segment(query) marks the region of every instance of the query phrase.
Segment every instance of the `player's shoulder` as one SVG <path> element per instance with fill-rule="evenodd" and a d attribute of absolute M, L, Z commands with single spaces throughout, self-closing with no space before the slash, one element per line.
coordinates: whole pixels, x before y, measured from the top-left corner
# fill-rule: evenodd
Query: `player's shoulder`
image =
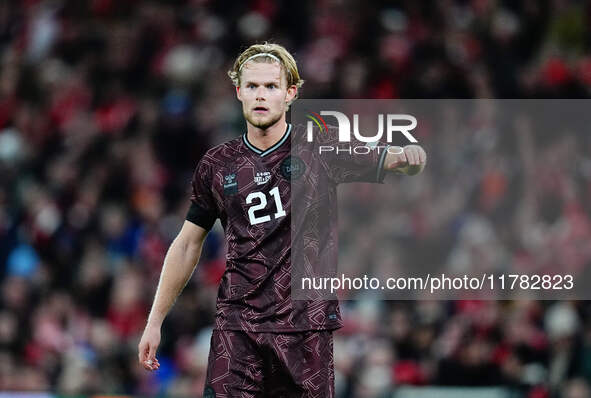
<path fill-rule="evenodd" d="M 201 162 L 210 164 L 215 165 L 220 165 L 225 163 L 230 160 L 236 159 L 237 154 L 240 152 L 240 148 L 242 140 L 240 136 L 217 145 L 208 149 L 201 160 Z"/>

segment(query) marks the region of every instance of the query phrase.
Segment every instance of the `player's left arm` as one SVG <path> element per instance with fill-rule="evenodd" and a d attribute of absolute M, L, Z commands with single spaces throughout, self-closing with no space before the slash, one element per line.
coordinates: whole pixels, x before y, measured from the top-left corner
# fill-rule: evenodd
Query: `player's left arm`
<path fill-rule="evenodd" d="M 384 170 L 400 174 L 405 174 L 411 176 L 416 175 L 422 172 L 427 162 L 427 156 L 425 150 L 419 145 L 413 144 L 402 147 L 390 147 L 383 164 Z"/>

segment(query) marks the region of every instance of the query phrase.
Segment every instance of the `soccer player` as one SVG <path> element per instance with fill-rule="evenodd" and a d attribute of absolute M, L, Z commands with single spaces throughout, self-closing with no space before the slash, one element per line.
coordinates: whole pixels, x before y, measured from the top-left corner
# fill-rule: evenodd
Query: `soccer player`
<path fill-rule="evenodd" d="M 337 300 L 291 300 L 291 225 L 290 190 L 292 180 L 305 177 L 314 182 L 317 199 L 334 197 L 337 183 L 355 181 L 381 182 L 385 171 L 419 174 L 426 163 L 426 154 L 419 145 L 408 145 L 401 152 L 374 151 L 370 154 L 333 159 L 339 164 L 327 169 L 321 161 L 310 165 L 310 158 L 295 159 L 290 152 L 290 137 L 295 134 L 305 135 L 305 128 L 286 124 L 286 110 L 295 99 L 302 84 L 294 57 L 281 45 L 265 43 L 251 46 L 239 55 L 229 73 L 242 106 L 247 128 L 242 136 L 210 149 L 199 162 L 192 180 L 191 206 L 180 232 L 168 250 L 153 303 L 139 347 L 139 362 L 147 371 L 160 368 L 156 355 L 163 320 L 190 277 L 199 259 L 203 242 L 218 217 L 224 229 L 228 248 L 226 269 L 219 286 L 204 397 L 334 397 L 334 383 L 332 332 L 342 326 Z M 326 239 L 332 239 L 333 230 Z"/>

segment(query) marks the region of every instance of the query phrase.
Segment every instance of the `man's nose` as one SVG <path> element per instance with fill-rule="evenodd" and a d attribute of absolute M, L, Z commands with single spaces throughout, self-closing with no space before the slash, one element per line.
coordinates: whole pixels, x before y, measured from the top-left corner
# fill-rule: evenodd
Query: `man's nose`
<path fill-rule="evenodd" d="M 257 101 L 264 101 L 265 99 L 265 87 L 261 86 L 259 86 L 256 90 L 256 97 Z"/>

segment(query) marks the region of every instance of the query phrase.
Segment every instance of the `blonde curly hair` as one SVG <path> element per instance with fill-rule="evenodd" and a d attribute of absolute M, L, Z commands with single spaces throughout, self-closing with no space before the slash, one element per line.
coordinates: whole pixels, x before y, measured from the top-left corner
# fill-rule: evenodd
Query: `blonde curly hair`
<path fill-rule="evenodd" d="M 300 78 L 296 62 L 292 55 L 288 52 L 286 48 L 278 44 L 266 42 L 265 43 L 252 45 L 245 50 L 238 56 L 228 74 L 234 85 L 238 87 L 241 85 L 241 71 L 244 65 L 248 62 L 265 62 L 270 63 L 275 62 L 279 62 L 285 72 L 288 87 L 295 85 L 298 89 L 303 86 L 304 80 Z M 292 101 L 297 100 L 297 94 Z"/>

